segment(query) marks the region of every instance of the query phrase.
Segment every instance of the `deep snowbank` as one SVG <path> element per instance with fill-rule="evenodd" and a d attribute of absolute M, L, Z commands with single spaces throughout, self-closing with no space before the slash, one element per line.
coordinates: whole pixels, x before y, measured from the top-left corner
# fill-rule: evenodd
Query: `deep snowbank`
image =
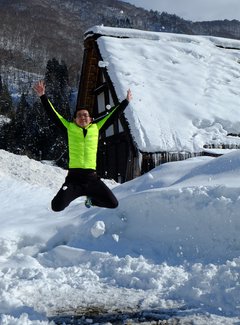
<path fill-rule="evenodd" d="M 137 310 L 150 314 L 152 310 L 166 312 L 165 316 L 182 318 L 182 324 L 189 322 L 196 324 L 233 324 L 239 321 L 240 294 L 240 263 L 239 222 L 240 174 L 239 153 L 235 151 L 219 158 L 202 157 L 185 161 L 166 164 L 156 168 L 149 173 L 130 182 L 120 185 L 108 182 L 121 202 L 116 210 L 93 208 L 88 210 L 84 207 L 83 198 L 77 199 L 64 212 L 56 213 L 49 210 L 50 200 L 64 179 L 65 172 L 58 168 L 0 151 L 0 219 L 1 223 L 0 236 L 0 324 L 29 325 L 48 324 L 47 317 L 56 314 L 57 309 L 73 312 L 76 308 L 84 310 L 90 307 L 101 308 L 109 312 L 119 310 Z"/>

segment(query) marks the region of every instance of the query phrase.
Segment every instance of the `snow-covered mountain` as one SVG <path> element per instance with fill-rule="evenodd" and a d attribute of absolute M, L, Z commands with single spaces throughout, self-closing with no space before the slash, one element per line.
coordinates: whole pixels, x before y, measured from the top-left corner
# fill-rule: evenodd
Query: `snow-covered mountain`
<path fill-rule="evenodd" d="M 118 208 L 114 210 L 96 208 L 86 209 L 83 202 L 84 198 L 77 199 L 64 211 L 56 214 L 49 209 L 51 199 L 63 182 L 66 172 L 58 168 L 0 150 L 0 303 L 0 325 L 53 325 L 50 320 L 63 324 L 78 324 L 127 322 L 168 320 L 168 324 L 209 324 L 214 325 L 239 323 L 239 285 L 240 259 L 239 221 L 240 195 L 240 159 L 238 151 L 233 151 L 219 158 L 203 157 L 165 164 L 134 180 L 121 185 L 108 181 L 120 203 Z"/>
<path fill-rule="evenodd" d="M 115 0 L 83 0 L 79 1 L 73 0 L 45 0 L 41 1 L 33 0 L 1 0 L 1 5 L 0 18 L 1 22 L 0 37 L 0 56 L 1 60 L 0 75 L 5 67 L 12 67 L 26 71 L 30 73 L 44 74 L 47 61 L 54 57 L 60 61 L 64 60 L 67 64 L 69 68 L 72 85 L 76 86 L 79 79 L 79 74 L 81 70 L 83 51 L 83 37 L 85 31 L 93 25 L 99 25 L 134 28 L 147 30 L 191 34 L 212 35 L 233 38 L 240 38 L 240 22 L 236 21 L 228 21 L 202 22 L 194 23 L 190 21 L 186 21 L 175 15 L 145 10 L 142 8 L 138 8 L 126 2 Z"/>
<path fill-rule="evenodd" d="M 4 67 L 11 67 L 39 74 L 43 74 L 48 60 L 54 58 L 60 61 L 64 59 L 69 69 L 71 82 L 76 86 L 81 68 L 83 52 L 83 36 L 86 29 L 96 24 L 103 24 L 113 26 L 123 26 L 127 23 L 129 27 L 134 26 L 137 28 L 146 28 L 151 20 L 152 14 L 141 8 L 137 8 L 130 4 L 115 0 L 103 0 L 99 1 L 93 0 L 84 0 L 80 1 L 70 0 L 45 0 L 43 1 L 29 0 L 20 1 L 14 0 L 12 1 L 1 1 L 1 7 L 0 18 L 1 22 L 0 39 L 0 50 L 1 66 L 0 75 Z"/>

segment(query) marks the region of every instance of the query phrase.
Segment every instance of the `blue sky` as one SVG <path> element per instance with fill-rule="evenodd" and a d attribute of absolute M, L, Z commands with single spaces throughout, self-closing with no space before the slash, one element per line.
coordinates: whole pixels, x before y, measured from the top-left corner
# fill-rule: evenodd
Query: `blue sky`
<path fill-rule="evenodd" d="M 143 7 L 149 10 L 151 9 L 161 11 L 159 12 L 165 11 L 169 13 L 175 14 L 185 19 L 196 21 L 212 20 L 223 19 L 228 19 L 230 20 L 235 19 L 240 20 L 240 0 L 124 0 L 139 7 Z"/>

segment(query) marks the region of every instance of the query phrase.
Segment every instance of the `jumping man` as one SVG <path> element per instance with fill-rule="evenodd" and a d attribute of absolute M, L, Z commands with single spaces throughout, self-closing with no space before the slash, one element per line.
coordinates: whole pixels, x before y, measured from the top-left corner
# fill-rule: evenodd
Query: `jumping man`
<path fill-rule="evenodd" d="M 96 170 L 96 166 L 99 132 L 106 128 L 108 120 L 124 110 L 132 98 L 132 94 L 130 88 L 127 92 L 126 98 L 118 105 L 111 108 L 106 115 L 94 121 L 90 115 L 88 110 L 80 108 L 75 114 L 73 121 L 69 122 L 59 114 L 45 94 L 45 85 L 43 81 L 40 81 L 33 86 L 35 91 L 40 98 L 43 105 L 50 118 L 65 132 L 68 142 L 68 172 L 64 183 L 61 188 L 51 202 L 52 210 L 57 212 L 63 210 L 75 199 L 81 196 L 87 196 L 85 203 L 86 207 L 95 206 L 110 208 L 116 208 L 119 202 L 112 192 L 101 179 L 97 175 Z"/>

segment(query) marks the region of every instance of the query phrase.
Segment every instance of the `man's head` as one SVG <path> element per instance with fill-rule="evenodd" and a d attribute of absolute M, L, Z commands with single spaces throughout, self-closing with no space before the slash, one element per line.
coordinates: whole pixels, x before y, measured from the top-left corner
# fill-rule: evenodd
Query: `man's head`
<path fill-rule="evenodd" d="M 90 115 L 88 110 L 82 109 L 81 109 L 77 111 L 76 112 L 74 116 L 74 121 L 79 127 L 86 128 L 92 121 L 92 119 Z"/>

